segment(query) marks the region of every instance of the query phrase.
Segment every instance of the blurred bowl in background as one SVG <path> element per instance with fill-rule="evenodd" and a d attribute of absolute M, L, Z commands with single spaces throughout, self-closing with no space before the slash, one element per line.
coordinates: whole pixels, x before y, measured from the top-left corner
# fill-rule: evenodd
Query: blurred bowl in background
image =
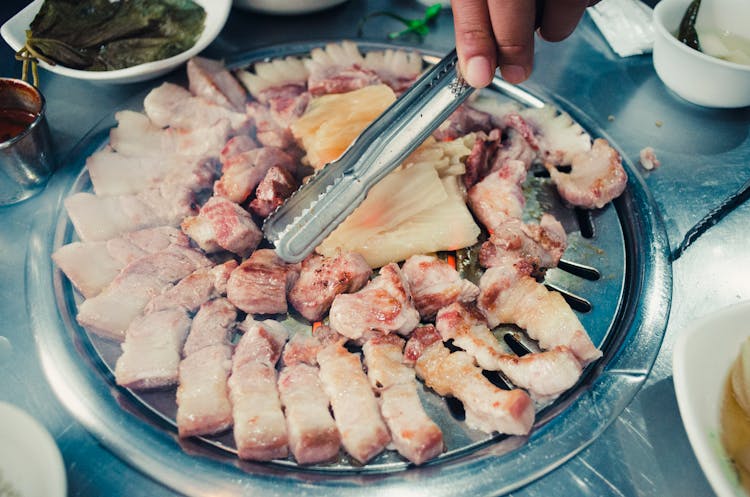
<path fill-rule="evenodd" d="M 348 0 L 234 0 L 234 6 L 268 14 L 293 15 L 309 13 L 321 10 L 341 4 Z"/>
<path fill-rule="evenodd" d="M 667 87 L 684 99 L 701 106 L 720 108 L 738 108 L 750 105 L 750 66 L 725 60 L 705 54 L 682 43 L 676 37 L 682 18 L 692 0 L 661 0 L 654 9 L 654 26 L 656 34 L 653 50 L 653 63 L 657 74 Z M 713 0 L 711 8 L 731 9 L 732 15 L 750 19 L 750 0 Z M 744 24 L 746 32 L 750 24 Z"/>
<path fill-rule="evenodd" d="M 39 60 L 39 66 L 51 72 L 65 76 L 93 82 L 122 84 L 143 81 L 155 78 L 165 74 L 176 68 L 207 47 L 219 34 L 227 20 L 231 7 L 231 0 L 194 0 L 205 9 L 206 15 L 204 29 L 197 41 L 190 49 L 171 57 L 126 68 L 108 71 L 93 71 L 73 69 L 59 65 L 51 65 Z M 0 27 L 0 36 L 16 51 L 20 50 L 26 43 L 26 31 L 43 4 L 43 0 L 35 0 Z"/>

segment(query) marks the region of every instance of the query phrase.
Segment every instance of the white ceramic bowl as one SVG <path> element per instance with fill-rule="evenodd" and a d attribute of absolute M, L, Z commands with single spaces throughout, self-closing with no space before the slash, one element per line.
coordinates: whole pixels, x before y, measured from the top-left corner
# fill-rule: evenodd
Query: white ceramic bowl
<path fill-rule="evenodd" d="M 681 331 L 673 350 L 673 380 L 681 417 L 694 452 L 708 480 L 718 497 L 748 497 L 739 484 L 737 476 L 728 457 L 720 442 L 720 409 L 723 392 L 731 367 L 739 353 L 741 344 L 750 334 L 750 301 L 746 301 L 712 313 L 697 321 L 687 329 Z"/>
<path fill-rule="evenodd" d="M 59 450 L 53 438 L 41 424 L 24 411 L 11 404 L 0 402 L 0 495 L 21 495 L 25 497 L 65 497 L 67 492 L 67 481 L 63 461 Z"/>
<path fill-rule="evenodd" d="M 231 7 L 231 0 L 194 0 L 206 10 L 205 28 L 195 45 L 186 51 L 169 58 L 137 65 L 123 69 L 107 71 L 89 71 L 73 69 L 58 65 L 50 65 L 43 62 L 38 63 L 41 67 L 54 73 L 74 78 L 95 82 L 120 84 L 137 82 L 155 78 L 169 72 L 199 53 L 217 37 L 227 20 Z M 0 27 L 0 36 L 17 52 L 25 43 L 26 38 L 25 32 L 41 7 L 43 0 L 35 0 Z"/>
<path fill-rule="evenodd" d="M 288 15 L 294 15 L 310 13 L 325 9 L 345 2 L 347 0 L 234 0 L 234 6 L 241 8 L 269 14 Z"/>
<path fill-rule="evenodd" d="M 738 108 L 750 105 L 750 66 L 730 62 L 701 53 L 680 42 L 674 35 L 678 30 L 682 18 L 691 0 L 661 0 L 654 9 L 654 26 L 656 34 L 653 49 L 653 61 L 656 72 L 665 85 L 681 97 L 691 102 L 702 106 L 720 108 Z M 713 0 L 717 4 L 726 3 L 728 8 L 735 3 L 724 0 Z M 748 0 L 737 0 L 745 6 L 739 11 L 747 11 Z M 744 13 L 734 11 L 738 16 Z M 747 31 L 750 24 L 745 24 Z M 744 33 L 747 38 L 750 34 Z"/>

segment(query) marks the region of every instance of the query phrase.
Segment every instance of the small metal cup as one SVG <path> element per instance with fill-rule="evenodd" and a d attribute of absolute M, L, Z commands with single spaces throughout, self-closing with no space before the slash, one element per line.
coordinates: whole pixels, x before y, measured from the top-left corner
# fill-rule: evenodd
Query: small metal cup
<path fill-rule="evenodd" d="M 0 143 L 0 205 L 9 205 L 26 199 L 41 191 L 54 170 L 54 161 L 49 130 L 45 116 L 45 101 L 43 95 L 33 86 L 21 80 L 9 78 L 0 78 L 0 114 L 6 109 L 26 111 L 34 116 L 33 121 L 21 132 Z"/>

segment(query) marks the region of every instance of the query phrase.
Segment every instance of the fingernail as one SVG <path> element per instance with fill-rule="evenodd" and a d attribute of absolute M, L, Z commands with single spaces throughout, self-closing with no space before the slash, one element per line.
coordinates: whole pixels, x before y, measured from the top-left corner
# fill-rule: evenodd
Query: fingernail
<path fill-rule="evenodd" d="M 515 84 L 521 83 L 527 79 L 526 70 L 522 66 L 514 65 L 503 65 L 500 70 L 501 70 L 501 74 L 504 80 L 510 83 Z"/>
<path fill-rule="evenodd" d="M 464 77 L 470 85 L 476 88 L 482 88 L 487 86 L 491 82 L 493 70 L 488 59 L 482 56 L 474 56 L 469 59 L 466 65 Z"/>

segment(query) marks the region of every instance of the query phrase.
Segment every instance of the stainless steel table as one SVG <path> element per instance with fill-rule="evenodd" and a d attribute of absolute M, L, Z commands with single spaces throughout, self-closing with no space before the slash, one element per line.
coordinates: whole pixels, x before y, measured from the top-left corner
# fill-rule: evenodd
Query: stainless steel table
<path fill-rule="evenodd" d="M 721 200 L 739 187 L 750 175 L 750 108 L 735 110 L 710 110 L 693 106 L 668 91 L 657 78 L 648 55 L 622 59 L 614 54 L 587 16 L 572 37 L 561 44 L 538 43 L 534 82 L 579 108 L 612 137 L 626 155 L 636 163 L 639 150 L 648 144 L 654 147 L 663 166 L 644 175 L 663 218 L 671 246 L 676 246 L 688 229 Z M 700 238 L 673 266 L 674 289 L 667 333 L 649 379 L 630 405 L 594 443 L 556 471 L 513 493 L 519 496 L 576 495 L 706 496 L 713 495 L 694 457 L 680 420 L 671 378 L 671 356 L 674 339 L 686 325 L 710 311 L 750 297 L 748 235 L 745 230 L 750 223 L 750 203 L 740 207 Z M 30 412 L 47 427 L 57 441 L 66 464 L 70 496 L 174 496 L 174 492 L 128 466 L 97 442 L 59 403 L 41 369 L 38 350 L 29 323 L 35 303 L 25 301 L 26 257 L 30 228 L 35 216 L 51 216 L 51 201 L 60 193 L 51 188 L 25 203 L 0 209 L 0 398 Z M 416 1 L 350 1 L 341 6 L 306 17 L 272 17 L 234 9 L 220 37 L 205 51 L 208 56 L 218 57 L 280 42 L 355 37 L 357 21 L 369 11 L 391 9 L 416 18 L 424 7 Z M 62 169 L 65 157 L 91 126 L 154 83 L 101 87 L 42 72 L 41 87 L 48 100 L 48 116 Z M 453 45 L 452 18 L 444 12 L 431 34 L 418 44 L 445 52 Z M 13 60 L 11 51 L 4 45 L 0 50 L 0 68 L 2 76 L 19 76 L 21 64 Z M 379 40 L 384 33 L 397 27 L 379 19 L 367 25 L 366 37 Z M 22 7 L 24 2 L 6 0 L 0 8 L 2 22 Z"/>

